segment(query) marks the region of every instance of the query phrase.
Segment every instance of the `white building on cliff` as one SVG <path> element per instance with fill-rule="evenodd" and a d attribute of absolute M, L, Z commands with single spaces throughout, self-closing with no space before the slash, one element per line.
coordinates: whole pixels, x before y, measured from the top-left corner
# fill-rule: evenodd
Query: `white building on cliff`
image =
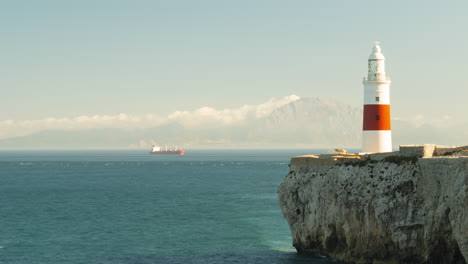
<path fill-rule="evenodd" d="M 364 88 L 364 103 L 363 126 L 363 139 L 362 152 L 392 152 L 391 124 L 390 115 L 390 79 L 385 72 L 385 58 L 377 41 L 368 60 L 368 76 L 364 78 L 363 82 Z"/>

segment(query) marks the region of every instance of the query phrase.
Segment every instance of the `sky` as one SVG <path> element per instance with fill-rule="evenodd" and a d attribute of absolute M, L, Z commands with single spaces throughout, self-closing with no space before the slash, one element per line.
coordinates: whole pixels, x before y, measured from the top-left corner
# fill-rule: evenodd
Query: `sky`
<path fill-rule="evenodd" d="M 204 106 L 219 110 L 259 104 L 275 98 L 281 99 L 288 96 L 332 98 L 354 106 L 361 106 L 363 102 L 362 78 L 367 74 L 367 59 L 375 41 L 380 41 L 383 53 L 386 57 L 387 73 L 392 79 L 391 92 L 392 114 L 394 118 L 421 120 L 437 120 L 466 121 L 466 104 L 468 96 L 468 35 L 465 30 L 468 26 L 468 1 L 390 1 L 238 0 L 234 1 L 218 0 L 125 1 L 121 0 L 43 0 L 39 1 L 0 1 L 0 122 L 29 122 L 54 118 L 73 120 L 81 116 L 117 116 L 123 114 L 133 116 L 167 116 L 179 111 L 196 111 Z"/>

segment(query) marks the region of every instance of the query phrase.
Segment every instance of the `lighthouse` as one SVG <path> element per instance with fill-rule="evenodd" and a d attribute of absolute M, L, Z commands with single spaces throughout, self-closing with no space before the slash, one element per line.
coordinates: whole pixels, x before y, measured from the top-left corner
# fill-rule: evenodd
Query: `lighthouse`
<path fill-rule="evenodd" d="M 376 41 L 368 61 L 368 76 L 363 79 L 364 92 L 363 132 L 363 141 L 362 152 L 391 152 L 392 150 L 391 128 L 390 111 L 390 79 L 385 72 L 385 58 L 381 51 L 380 43 Z"/>

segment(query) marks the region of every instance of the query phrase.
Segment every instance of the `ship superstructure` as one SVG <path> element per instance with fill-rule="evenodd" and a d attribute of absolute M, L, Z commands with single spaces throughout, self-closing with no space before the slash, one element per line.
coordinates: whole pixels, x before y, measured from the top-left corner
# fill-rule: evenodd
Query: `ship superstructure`
<path fill-rule="evenodd" d="M 165 146 L 164 148 L 160 146 L 154 144 L 150 153 L 150 154 L 165 155 L 184 155 L 185 153 L 185 151 L 177 148 L 178 147 L 169 147 Z"/>

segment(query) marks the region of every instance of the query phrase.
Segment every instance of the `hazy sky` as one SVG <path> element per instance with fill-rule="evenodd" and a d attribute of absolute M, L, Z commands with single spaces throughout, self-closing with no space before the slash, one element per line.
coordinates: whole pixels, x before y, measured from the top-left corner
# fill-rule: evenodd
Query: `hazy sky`
<path fill-rule="evenodd" d="M 379 40 L 387 62 L 387 74 L 392 77 L 391 93 L 393 117 L 413 117 L 466 119 L 468 95 L 468 15 L 468 1 L 362 1 L 206 0 L 134 1 L 106 0 L 42 0 L 38 1 L 0 1 L 0 85 L 1 89 L 0 120 L 30 120 L 54 117 L 74 117 L 82 115 L 150 114 L 166 115 L 178 110 L 192 110 L 204 106 L 220 109 L 264 102 L 273 97 L 280 98 L 293 94 L 303 97 L 330 97 L 359 107 L 363 101 L 362 77 L 366 75 L 368 58 L 374 41 Z"/>

